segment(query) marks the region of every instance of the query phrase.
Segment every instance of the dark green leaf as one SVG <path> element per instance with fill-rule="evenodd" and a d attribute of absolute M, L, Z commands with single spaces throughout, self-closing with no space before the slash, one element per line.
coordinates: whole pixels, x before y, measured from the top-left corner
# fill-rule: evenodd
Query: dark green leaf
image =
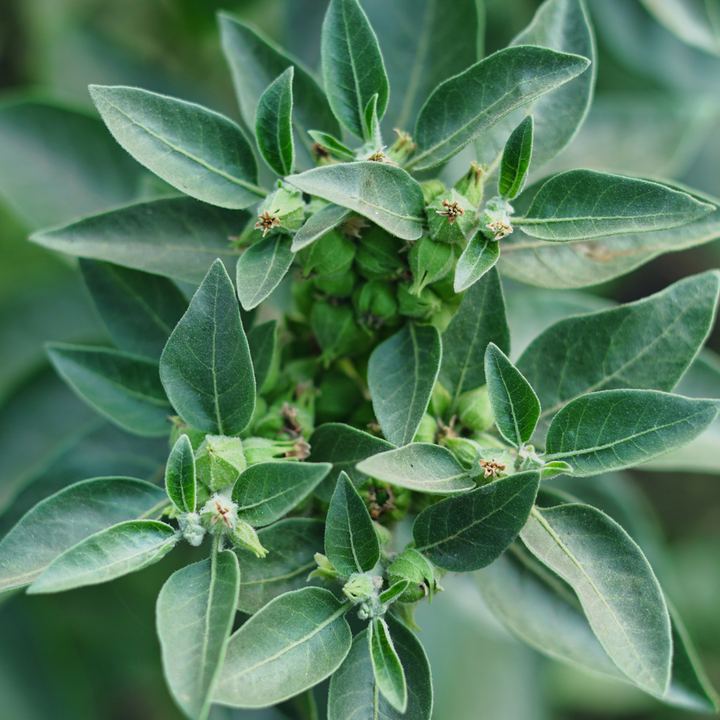
<path fill-rule="evenodd" d="M 240 584 L 240 571 L 237 558 L 231 551 L 222 551 L 214 558 L 201 561 L 185 567 L 173 573 L 163 586 L 157 598 L 157 630 L 162 651 L 163 668 L 168 685 L 175 701 L 192 720 L 205 720 L 209 712 L 213 689 L 224 658 L 226 641 L 231 631 L 236 609 Z"/>
<path fill-rule="evenodd" d="M 411 442 L 415 435 L 428 405 L 439 370 L 442 358 L 442 346 L 439 333 L 434 326 L 419 326 L 409 322 L 404 329 L 376 347 L 370 357 L 368 368 L 368 384 L 376 416 L 387 440 L 395 445 L 405 445 Z"/>
<path fill-rule="evenodd" d="M 325 554 L 332 565 L 338 572 L 347 577 L 355 573 L 369 572 L 376 565 L 380 558 L 380 544 L 368 510 L 359 494 L 346 474 L 341 472 L 331 501 L 326 520 L 325 545 Z"/>
<path fill-rule="evenodd" d="M 103 322 L 118 346 L 127 351 L 155 359 L 159 358 L 171 332 L 187 308 L 187 302 L 178 287 L 167 278 L 107 263 L 81 258 L 80 265 L 84 279 Z"/>
<path fill-rule="evenodd" d="M 506 199 L 510 200 L 520 193 L 525 183 L 529 169 L 533 148 L 533 134 L 534 130 L 533 117 L 529 114 L 515 129 L 510 136 L 503 151 L 499 182 L 499 193 Z"/>
<path fill-rule="evenodd" d="M 250 310 L 256 307 L 271 294 L 285 276 L 291 265 L 295 255 L 290 248 L 292 240 L 287 234 L 275 234 L 260 240 L 248 248 L 238 260 L 236 272 L 236 279 L 238 290 L 238 296 L 242 305 L 245 310 Z"/>
<path fill-rule="evenodd" d="M 431 168 L 451 158 L 476 137 L 490 128 L 510 112 L 579 75 L 588 67 L 589 61 L 585 58 L 538 47 L 524 46 L 499 51 L 437 87 L 423 107 L 418 118 L 415 134 L 418 150 L 410 165 L 418 170 Z"/>
<path fill-rule="evenodd" d="M 201 106 L 136 88 L 90 86 L 90 93 L 103 119 L 118 142 L 138 161 L 171 185 L 191 196 L 217 206 L 234 209 L 242 209 L 259 201 L 266 193 L 257 186 L 257 164 L 251 147 L 240 127 L 227 118 Z"/>
<path fill-rule="evenodd" d="M 160 373 L 163 384 L 173 405 L 185 422 L 196 429 L 214 434 L 237 435 L 249 424 L 255 408 L 255 380 L 247 341 L 242 325 L 235 291 L 222 263 L 218 260 L 213 265 L 192 299 L 189 309 L 171 335 L 161 358 Z"/>
<path fill-rule="evenodd" d="M 516 447 L 520 447 L 532 437 L 540 415 L 541 407 L 537 396 L 528 382 L 502 351 L 493 343 L 489 343 L 485 356 L 485 372 L 489 397 L 496 425 L 502 436 Z"/>
<path fill-rule="evenodd" d="M 357 463 L 377 453 L 394 448 L 391 443 L 350 426 L 339 423 L 327 423 L 317 428 L 310 437 L 311 453 L 308 461 L 317 462 L 329 462 L 333 464 L 333 470 L 315 490 L 315 494 L 323 501 L 328 502 L 332 496 L 339 474 L 344 471 L 348 474 L 355 487 L 362 485 L 366 479 L 355 467 Z"/>
<path fill-rule="evenodd" d="M 261 544 L 268 552 L 265 558 L 257 558 L 251 551 L 235 550 L 239 558 L 242 569 L 242 582 L 238 608 L 243 612 L 253 614 L 275 597 L 306 585 L 308 574 L 318 566 L 313 557 L 324 549 L 324 521 L 304 518 L 290 518 L 258 531 L 258 538 Z"/>
<path fill-rule="evenodd" d="M 355 160 L 355 153 L 336 138 L 330 134 L 319 131 L 310 130 L 309 134 L 314 141 L 340 159 L 351 161 Z"/>
<path fill-rule="evenodd" d="M 296 133 L 297 151 L 303 154 L 306 166 L 314 165 L 306 132 L 313 127 L 339 136 L 340 127 L 332 113 L 325 94 L 309 70 L 300 62 L 255 29 L 221 12 L 219 19 L 224 53 L 230 66 L 242 116 L 248 128 L 254 126 L 257 104 L 270 83 L 289 67 L 294 67 L 294 95 L 293 122 Z"/>
<path fill-rule="evenodd" d="M 535 556 L 567 582 L 576 592 L 595 635 L 617 666 L 639 686 L 655 694 L 664 694 L 670 681 L 672 650 L 670 619 L 661 589 L 649 564 L 639 548 L 620 526 L 599 510 L 582 504 L 569 504 L 547 509 L 534 508 L 520 537 Z"/>
<path fill-rule="evenodd" d="M 608 390 L 583 396 L 566 404 L 554 418 L 548 431 L 546 443 L 547 460 L 564 460 L 572 465 L 576 476 L 588 476 L 633 466 L 686 444 L 703 432 L 717 416 L 720 409 L 720 400 L 696 400 L 651 390 Z"/>
<path fill-rule="evenodd" d="M 330 105 L 335 115 L 343 126 L 358 137 L 368 140 L 364 118 L 364 111 L 373 95 L 378 94 L 377 109 L 378 118 L 382 118 L 388 103 L 389 85 L 377 39 L 364 12 L 356 0 L 332 0 L 328 8 L 323 25 L 321 47 L 323 78 Z"/>
<path fill-rule="evenodd" d="M 273 320 L 255 326 L 247 335 L 248 344 L 254 369 L 257 391 L 259 395 L 265 390 L 270 389 L 264 387 L 266 382 L 271 381 L 279 359 L 277 355 L 277 321 Z"/>
<path fill-rule="evenodd" d="M 197 497 L 196 473 L 194 452 L 188 436 L 183 434 L 176 441 L 169 456 L 165 472 L 165 486 L 169 497 L 180 512 L 190 513 L 196 511 Z"/>
<path fill-rule="evenodd" d="M 376 720 L 430 720 L 433 706 L 433 693 L 430 667 L 423 647 L 413 633 L 392 615 L 387 615 L 386 620 L 391 632 L 394 644 L 405 674 L 408 693 L 407 713 L 402 714 L 395 710 L 379 692 L 375 682 L 368 640 L 368 631 L 364 630 L 354 638 L 350 652 L 344 662 L 331 679 L 328 701 L 328 720 L 357 720 L 366 718 Z"/>
<path fill-rule="evenodd" d="M 274 80 L 260 98 L 257 108 L 254 127 L 260 153 L 271 169 L 281 177 L 292 173 L 294 169 L 295 153 L 292 126 L 294 67 L 291 66 Z"/>
<path fill-rule="evenodd" d="M 502 288 L 497 270 L 492 269 L 473 285 L 464 296 L 457 312 L 442 336 L 443 354 L 440 376 L 441 384 L 453 395 L 453 407 L 457 402 L 458 398 L 467 391 L 478 388 L 485 384 L 484 357 L 488 343 L 493 342 L 507 354 L 510 350 L 510 331 L 508 327 Z"/>
<path fill-rule="evenodd" d="M 352 212 L 346 208 L 333 204 L 329 204 L 308 218 L 304 224 L 294 236 L 291 248 L 291 252 L 297 252 L 306 247 L 348 219 Z"/>
<path fill-rule="evenodd" d="M 376 618 L 368 625 L 370 654 L 375 682 L 379 691 L 392 707 L 401 714 L 406 713 L 408 701 L 408 691 L 402 664 L 394 647 L 387 624 L 382 618 Z"/>
<path fill-rule="evenodd" d="M 702 346 L 713 324 L 720 286 L 720 276 L 716 270 L 679 281 L 662 292 L 634 303 L 562 320 L 551 326 L 530 344 L 518 361 L 517 366 L 537 392 L 544 409 L 541 417 L 549 418 L 571 399 L 589 392 L 620 388 L 635 388 L 671 391 L 688 368 Z"/>
<path fill-rule="evenodd" d="M 514 219 L 514 224 L 521 227 L 525 234 L 548 241 L 565 242 L 572 240 L 584 240 L 616 234 L 664 230 L 680 226 L 702 218 L 715 210 L 714 206 L 698 201 L 690 195 L 655 182 L 588 170 L 571 170 L 554 176 L 543 185 L 533 200 L 525 218 Z"/>
<path fill-rule="evenodd" d="M 486 238 L 482 232 L 476 232 L 468 242 L 456 264 L 453 288 L 456 293 L 460 293 L 472 286 L 492 268 L 498 260 L 500 256 L 498 241 Z"/>
<path fill-rule="evenodd" d="M 466 572 L 486 567 L 500 556 L 509 546 L 523 527 L 533 506 L 539 483 L 539 472 L 529 471 L 502 478 L 460 496 L 446 499 L 423 510 L 416 519 L 412 528 L 417 550 L 429 558 L 435 565 L 449 571 Z"/>
<path fill-rule="evenodd" d="M 424 217 L 424 200 L 421 187 L 411 176 L 399 167 L 379 162 L 363 162 L 343 163 L 320 167 L 288 177 L 287 181 L 307 193 L 352 210 L 366 217 L 398 237 L 408 240 L 416 240 L 421 236 Z"/>
<path fill-rule="evenodd" d="M 352 641 L 351 630 L 343 615 L 350 608 L 348 603 L 342 604 L 328 590 L 310 587 L 281 595 L 266 605 L 231 636 L 213 700 L 220 704 L 234 707 L 257 708 L 273 705 L 300 693 L 331 675 L 342 663 L 350 649 Z"/>
<path fill-rule="evenodd" d="M 278 520 L 303 500 L 330 471 L 331 465 L 327 463 L 303 463 L 288 461 L 276 461 L 256 464 L 251 466 L 241 474 L 234 486 L 232 493 L 233 500 L 238 506 L 238 515 L 240 519 L 255 527 L 268 525 Z"/>
<path fill-rule="evenodd" d="M 26 585 L 37 579 L 56 557 L 95 533 L 114 525 L 132 519 L 151 516 L 155 510 L 168 503 L 164 489 L 142 481 L 128 478 L 102 478 L 83 481 L 64 489 L 41 502 L 29 511 L 0 543 L 0 591 Z"/>
<path fill-rule="evenodd" d="M 130 520 L 110 527 L 93 534 L 56 557 L 28 589 L 28 594 L 53 593 L 106 582 L 142 569 L 162 559 L 177 543 L 179 537 L 172 526 L 155 520 Z"/>
<path fill-rule="evenodd" d="M 81 398 L 103 415 L 126 431 L 145 436 L 160 436 L 169 434 L 170 428 L 168 417 L 172 410 L 160 380 L 157 362 L 141 357 L 109 349 L 58 344 L 52 344 L 48 346 L 48 355 L 58 372 Z"/>
<path fill-rule="evenodd" d="M 170 198 L 137 204 L 85 219 L 63 228 L 34 234 L 30 239 L 43 247 L 73 255 L 100 260 L 193 283 L 200 283 L 214 260 L 219 257 L 230 259 L 237 257 L 237 252 L 230 247 L 229 237 L 240 233 L 248 219 L 248 213 L 215 208 L 188 198 Z"/>
<path fill-rule="evenodd" d="M 429 494 L 449 495 L 466 491 L 475 487 L 475 483 L 469 478 L 467 472 L 459 463 L 451 451 L 444 447 L 434 444 L 414 442 L 403 447 L 372 455 L 357 465 L 357 471 L 383 482 Z"/>

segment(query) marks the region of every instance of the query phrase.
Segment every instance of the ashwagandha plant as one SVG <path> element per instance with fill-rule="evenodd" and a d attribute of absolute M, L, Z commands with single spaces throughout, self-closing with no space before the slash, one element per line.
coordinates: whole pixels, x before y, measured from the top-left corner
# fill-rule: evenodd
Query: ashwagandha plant
<path fill-rule="evenodd" d="M 111 580 L 154 564 L 183 541 L 207 549 L 207 558 L 172 573 L 157 599 L 157 628 L 169 690 L 189 719 L 206 719 L 212 703 L 239 708 L 265 708 L 293 698 L 302 717 L 317 718 L 312 687 L 329 677 L 329 720 L 372 718 L 430 720 L 433 702 L 431 671 L 413 620 L 416 604 L 433 598 L 445 573 L 474 573 L 487 606 L 518 637 L 549 656 L 634 685 L 670 704 L 708 712 L 718 707 L 685 631 L 641 549 L 617 521 L 549 482 L 557 476 L 588 477 L 637 465 L 690 443 L 717 417 L 720 401 L 671 394 L 701 349 L 714 322 L 720 279 L 716 270 L 685 279 L 648 299 L 558 321 L 540 334 L 513 364 L 500 274 L 541 287 L 585 287 L 625 273 L 659 254 L 720 236 L 720 210 L 697 193 L 653 181 L 584 170 L 565 171 L 525 187 L 527 176 L 558 154 L 576 135 L 593 97 L 594 40 L 583 0 L 545 0 L 531 25 L 505 49 L 478 61 L 476 43 L 456 42 L 454 30 L 474 17 L 474 1 L 425 4 L 412 21 L 432 30 L 412 36 L 414 64 L 398 62 L 397 48 L 384 48 L 390 74 L 368 18 L 357 0 L 331 0 L 322 29 L 322 87 L 310 71 L 250 26 L 221 14 L 220 29 L 249 137 L 234 121 L 201 106 L 132 87 L 90 87 L 92 97 L 111 134 L 130 155 L 182 194 L 164 195 L 33 235 L 34 243 L 78 257 L 88 289 L 118 349 L 54 344 L 48 350 L 53 365 L 81 398 L 128 433 L 171 437 L 164 487 L 128 477 L 94 478 L 71 485 L 32 508 L 0 543 L 0 590 L 52 593 Z M 255 148 L 276 178 L 267 189 L 260 184 Z M 391 97 L 388 73 L 403 92 Z"/>

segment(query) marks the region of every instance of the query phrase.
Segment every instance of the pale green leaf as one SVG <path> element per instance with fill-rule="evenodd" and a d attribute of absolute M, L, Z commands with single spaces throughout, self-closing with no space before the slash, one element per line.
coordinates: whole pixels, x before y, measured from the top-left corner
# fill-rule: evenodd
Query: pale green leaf
<path fill-rule="evenodd" d="M 453 288 L 456 293 L 462 292 L 472 286 L 492 268 L 500 257 L 499 242 L 489 239 L 481 232 L 476 232 L 468 242 L 456 264 Z"/>
<path fill-rule="evenodd" d="M 293 239 L 291 250 L 293 252 L 298 252 L 312 243 L 347 220 L 352 212 L 343 206 L 329 204 L 308 218 L 302 227 L 298 230 Z"/>
<path fill-rule="evenodd" d="M 332 154 L 341 159 L 351 161 L 355 160 L 355 153 L 331 134 L 310 129 L 309 134 L 313 140 Z"/>
<path fill-rule="evenodd" d="M 274 80 L 260 98 L 257 108 L 254 127 L 259 150 L 263 158 L 271 169 L 281 177 L 292 173 L 294 169 L 295 152 L 292 128 L 294 66 L 291 66 Z"/>
<path fill-rule="evenodd" d="M 175 443 L 168 458 L 165 473 L 165 486 L 169 497 L 180 512 L 189 513 L 195 512 L 197 508 L 197 492 L 195 458 L 193 449 L 187 434 L 182 434 Z"/>
<path fill-rule="evenodd" d="M 256 307 L 271 294 L 285 276 L 291 265 L 295 255 L 290 248 L 292 242 L 290 237 L 284 234 L 274 234 L 259 241 L 249 247 L 238 260 L 236 272 L 236 279 L 239 298 L 244 310 L 250 310 Z"/>

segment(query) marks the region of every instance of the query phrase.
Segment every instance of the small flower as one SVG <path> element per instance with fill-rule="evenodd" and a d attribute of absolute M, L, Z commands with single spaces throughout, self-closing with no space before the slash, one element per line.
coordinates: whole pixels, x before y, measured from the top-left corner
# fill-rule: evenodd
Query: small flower
<path fill-rule="evenodd" d="M 494 240 L 500 240 L 513 232 L 513 228 L 509 221 L 497 220 L 487 224 L 486 226 L 494 235 Z"/>
<path fill-rule="evenodd" d="M 499 476 L 500 473 L 505 471 L 507 464 L 499 463 L 494 459 L 490 461 L 482 459 L 479 462 L 480 467 L 484 469 L 484 477 L 487 478 L 491 477 L 495 478 Z"/>
<path fill-rule="evenodd" d="M 266 209 L 262 215 L 258 215 L 258 222 L 254 225 L 254 229 L 263 230 L 263 236 L 264 238 L 273 227 L 278 227 L 280 224 L 280 219 L 276 216 L 270 215 Z"/>
<path fill-rule="evenodd" d="M 454 223 L 458 216 L 465 214 L 464 208 L 460 207 L 457 201 L 452 202 L 452 203 L 447 200 L 442 200 L 442 206 L 446 209 L 436 211 L 437 214 L 447 217 L 448 221 L 451 226 Z"/>
<path fill-rule="evenodd" d="M 368 161 L 379 162 L 397 166 L 397 163 L 390 160 L 383 152 L 386 146 L 379 149 L 367 159 Z"/>

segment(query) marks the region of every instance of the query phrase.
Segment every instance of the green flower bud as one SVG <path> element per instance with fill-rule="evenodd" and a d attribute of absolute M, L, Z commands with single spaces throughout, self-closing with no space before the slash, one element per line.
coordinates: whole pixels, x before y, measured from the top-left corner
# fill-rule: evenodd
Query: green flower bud
<path fill-rule="evenodd" d="M 488 202 L 485 209 L 481 215 L 479 221 L 479 229 L 488 239 L 495 240 L 500 240 L 513 232 L 510 216 L 513 214 L 513 208 L 507 201 L 499 197 L 495 197 Z"/>
<path fill-rule="evenodd" d="M 340 573 L 336 571 L 325 555 L 317 552 L 314 557 L 318 567 L 309 574 L 307 580 L 310 580 L 317 577 L 327 581 L 333 581 L 338 579 L 341 577 Z"/>
<path fill-rule="evenodd" d="M 451 244 L 464 243 L 467 235 L 471 230 L 474 222 L 475 206 L 465 197 L 453 189 L 450 193 L 439 196 L 426 207 L 430 235 L 437 241 Z"/>
<path fill-rule="evenodd" d="M 252 552 L 258 558 L 263 558 L 267 555 L 268 551 L 263 547 L 255 530 L 252 526 L 242 520 L 238 520 L 234 529 L 231 533 L 229 538 L 235 547 Z"/>
<path fill-rule="evenodd" d="M 408 317 L 426 319 L 442 308 L 442 302 L 434 292 L 427 287 L 417 296 L 410 293 L 410 285 L 406 283 L 398 284 L 397 293 L 398 308 L 401 315 Z"/>
<path fill-rule="evenodd" d="M 457 409 L 459 419 L 466 426 L 475 431 L 482 431 L 487 429 L 493 425 L 494 419 L 486 385 L 474 390 L 468 391 L 462 394 L 459 399 Z"/>
<path fill-rule="evenodd" d="M 420 183 L 426 205 L 430 203 L 441 195 L 447 193 L 445 186 L 438 180 L 431 180 Z"/>
<path fill-rule="evenodd" d="M 315 406 L 319 424 L 323 422 L 335 422 L 344 420 L 363 400 L 362 391 L 357 381 L 340 371 L 331 369 L 323 377 L 318 387 L 319 393 Z"/>
<path fill-rule="evenodd" d="M 439 280 L 452 271 L 455 263 L 455 259 L 452 246 L 445 243 L 437 242 L 428 236 L 424 236 L 413 244 L 408 256 L 410 268 L 413 276 L 413 282 L 409 290 L 411 294 L 418 295 L 428 285 Z"/>
<path fill-rule="evenodd" d="M 389 278 L 398 275 L 405 267 L 401 253 L 405 246 L 405 242 L 401 239 L 391 235 L 377 225 L 374 225 L 362 235 L 359 242 L 355 259 L 357 268 L 360 274 L 370 280 Z"/>
<path fill-rule="evenodd" d="M 306 278 L 311 273 L 320 276 L 335 276 L 347 272 L 350 268 L 356 253 L 355 243 L 334 229 L 324 235 L 310 245 L 299 252 L 296 256 L 303 267 L 303 274 Z"/>
<path fill-rule="evenodd" d="M 398 308 L 395 294 L 385 281 L 369 281 L 356 290 L 353 296 L 353 302 L 357 315 L 361 321 L 373 327 L 379 327 L 387 323 L 396 320 L 398 316 Z"/>
<path fill-rule="evenodd" d="M 352 602 L 357 603 L 364 602 L 373 597 L 376 593 L 376 587 L 372 577 L 363 573 L 355 573 L 350 577 L 348 581 L 343 587 L 343 592 Z"/>
<path fill-rule="evenodd" d="M 304 224 L 304 204 L 299 190 L 280 187 L 273 193 L 267 196 L 259 208 L 258 221 L 253 228 L 263 231 L 263 237 L 268 234 L 282 232 L 296 232 Z"/>
<path fill-rule="evenodd" d="M 357 275 L 352 268 L 335 275 L 318 275 L 313 278 L 313 284 L 318 291 L 332 297 L 336 297 L 340 298 L 349 297 L 352 293 L 357 281 Z"/>
<path fill-rule="evenodd" d="M 388 158 L 397 164 L 402 164 L 415 150 L 417 146 L 412 140 L 411 136 L 408 133 L 395 129 L 398 135 L 398 139 L 393 144 L 388 151 Z"/>
<path fill-rule="evenodd" d="M 393 537 L 391 531 L 383 525 L 373 520 L 373 524 L 380 543 L 382 547 L 386 546 L 392 541 Z"/>
<path fill-rule="evenodd" d="M 193 513 L 182 514 L 178 515 L 178 520 L 179 528 L 185 540 L 196 547 L 201 545 L 205 535 L 206 531 L 201 522 L 199 513 L 191 512 Z"/>
<path fill-rule="evenodd" d="M 470 477 L 482 484 L 490 482 L 498 478 L 503 477 L 514 472 L 515 456 L 507 449 L 501 449 L 483 448 L 479 452 L 470 470 Z"/>
<path fill-rule="evenodd" d="M 499 448 L 504 450 L 507 449 L 507 444 L 497 437 L 485 432 L 477 432 L 472 434 L 472 439 L 476 442 L 483 448 Z"/>
<path fill-rule="evenodd" d="M 181 418 L 177 417 L 173 418 L 172 417 L 173 423 L 170 436 L 170 446 L 172 448 L 181 435 L 186 434 L 188 437 L 194 450 L 196 451 L 205 439 L 206 433 L 192 428 L 182 422 Z"/>
<path fill-rule="evenodd" d="M 471 203 L 473 210 L 477 209 L 482 199 L 483 193 L 483 186 L 482 179 L 485 168 L 476 162 L 472 162 L 469 171 L 456 183 L 454 187 L 458 192 L 466 197 Z"/>
<path fill-rule="evenodd" d="M 320 301 L 315 304 L 311 316 L 311 324 L 319 345 L 323 352 L 321 360 L 328 366 L 336 357 L 353 355 L 365 349 L 370 341 L 370 336 L 361 329 L 357 323 L 352 308 L 347 305 L 332 305 L 326 302 Z"/>
<path fill-rule="evenodd" d="M 199 513 L 201 523 L 204 528 L 213 534 L 227 534 L 233 532 L 238 524 L 237 505 L 224 495 L 216 493 L 207 500 Z"/>
<path fill-rule="evenodd" d="M 449 411 L 452 400 L 452 397 L 448 390 L 437 380 L 434 386 L 429 407 L 429 412 L 436 417 L 442 417 Z"/>
<path fill-rule="evenodd" d="M 440 440 L 440 444 L 449 449 L 455 456 L 460 464 L 467 469 L 473 467 L 474 463 L 481 449 L 480 445 L 470 439 L 459 437 L 445 437 Z"/>
<path fill-rule="evenodd" d="M 242 440 L 236 437 L 218 436 L 208 435 L 196 452 L 196 469 L 198 479 L 212 490 L 217 491 L 232 485 L 237 479 L 240 473 L 245 470 L 246 464 Z"/>
<path fill-rule="evenodd" d="M 387 569 L 387 578 L 389 587 L 401 580 L 408 580 L 411 584 L 405 592 L 399 596 L 398 601 L 402 603 L 413 603 L 428 597 L 432 599 L 433 592 L 443 590 L 438 584 L 438 573 L 430 561 L 413 548 L 408 548 L 399 555 Z"/>
<path fill-rule="evenodd" d="M 301 438 L 286 440 L 277 440 L 264 437 L 252 437 L 243 440 L 243 449 L 248 467 L 253 465 L 278 459 L 298 460 L 307 458 L 309 454 L 309 445 Z"/>
<path fill-rule="evenodd" d="M 425 412 L 422 418 L 416 434 L 413 439 L 414 442 L 434 443 L 438 427 L 437 422 L 434 417 Z"/>

